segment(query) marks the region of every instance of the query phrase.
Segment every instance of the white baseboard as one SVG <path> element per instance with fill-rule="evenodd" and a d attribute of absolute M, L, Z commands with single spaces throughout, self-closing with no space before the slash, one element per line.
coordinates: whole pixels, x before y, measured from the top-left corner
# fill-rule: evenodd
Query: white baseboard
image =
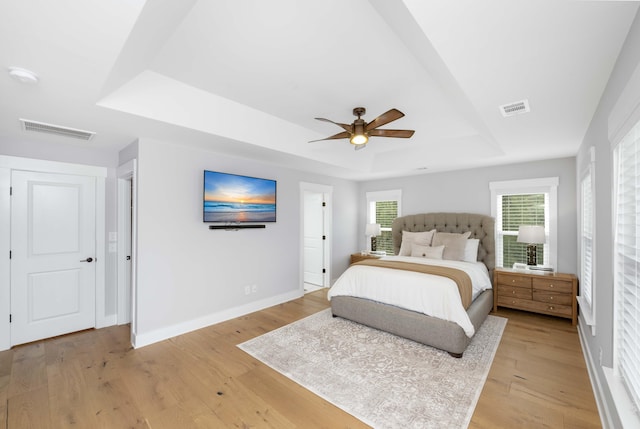
<path fill-rule="evenodd" d="M 132 333 L 132 344 L 134 348 L 139 348 L 180 335 L 219 323 L 276 305 L 302 297 L 304 293 L 301 289 L 250 303 L 237 307 L 188 321 L 165 327 L 160 329 L 145 333 Z"/>
<path fill-rule="evenodd" d="M 594 362 L 590 350 L 587 346 L 588 343 L 584 335 L 585 330 L 582 326 L 582 320 L 579 318 L 578 330 L 579 338 L 585 359 L 586 365 L 594 394 L 603 429 L 614 428 L 610 410 L 604 398 L 603 386 L 601 381 L 598 376 L 597 367 Z M 591 331 L 591 327 L 587 327 L 586 331 Z"/>

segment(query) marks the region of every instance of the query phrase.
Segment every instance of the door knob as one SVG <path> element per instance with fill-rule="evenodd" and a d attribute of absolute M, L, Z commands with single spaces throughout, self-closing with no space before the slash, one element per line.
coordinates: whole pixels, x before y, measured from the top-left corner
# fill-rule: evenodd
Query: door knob
<path fill-rule="evenodd" d="M 89 257 L 84 260 L 79 261 L 81 262 L 85 262 L 90 263 L 94 260 L 93 259 L 92 257 Z"/>

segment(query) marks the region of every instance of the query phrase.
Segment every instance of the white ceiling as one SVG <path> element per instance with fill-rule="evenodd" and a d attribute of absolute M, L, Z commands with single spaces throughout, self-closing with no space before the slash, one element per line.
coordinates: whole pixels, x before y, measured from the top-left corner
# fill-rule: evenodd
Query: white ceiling
<path fill-rule="evenodd" d="M 0 60 L 5 69 L 14 65 L 32 70 L 41 78 L 37 85 L 26 85 L 11 79 L 7 72 L 0 76 L 0 145 L 35 142 L 93 147 L 103 151 L 117 151 L 139 138 L 166 140 L 356 180 L 573 156 L 581 143 L 638 8 L 638 2 L 544 0 L 328 0 L 318 1 L 280 0 L 180 0 L 57 0 L 53 2 L 30 0 L 9 0 L 0 2 Z M 307 143 L 343 131 L 335 125 L 314 120 L 317 116 L 345 123 L 353 122 L 352 108 L 364 105 L 367 122 L 393 107 L 407 115 L 383 128 L 416 129 L 412 139 L 372 138 L 365 150 L 355 151 L 346 139 Z M 19 117 L 98 133 L 90 142 L 22 131 Z M 504 119 L 498 106 L 527 98 L 532 112 Z"/>

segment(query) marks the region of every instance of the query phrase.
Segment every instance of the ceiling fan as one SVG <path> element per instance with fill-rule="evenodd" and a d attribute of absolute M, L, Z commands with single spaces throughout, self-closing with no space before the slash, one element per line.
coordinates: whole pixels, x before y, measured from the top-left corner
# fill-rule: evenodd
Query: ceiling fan
<path fill-rule="evenodd" d="M 355 150 L 363 149 L 367 144 L 369 137 L 377 136 L 382 137 L 409 138 L 414 134 L 415 130 L 402 130 L 380 129 L 378 128 L 398 119 L 402 118 L 404 114 L 395 108 L 387 111 L 368 123 L 360 117 L 366 113 L 365 107 L 357 107 L 353 109 L 353 114 L 358 117 L 353 123 L 349 124 L 338 123 L 324 118 L 314 118 L 317 120 L 329 122 L 339 126 L 345 130 L 345 131 L 323 139 L 310 141 L 313 142 L 335 139 L 350 138 L 350 143 L 355 146 Z"/>

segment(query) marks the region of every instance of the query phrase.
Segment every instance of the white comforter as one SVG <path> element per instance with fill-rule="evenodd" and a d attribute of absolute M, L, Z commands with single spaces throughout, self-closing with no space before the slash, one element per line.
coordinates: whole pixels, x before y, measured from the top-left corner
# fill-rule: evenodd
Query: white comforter
<path fill-rule="evenodd" d="M 456 323 L 462 328 L 468 337 L 473 337 L 475 330 L 463 306 L 456 283 L 451 279 L 435 275 L 403 270 L 361 265 L 353 265 L 344 272 L 330 289 L 328 295 L 329 300 L 335 296 L 350 296 L 369 299 L 414 311 Z M 468 262 L 430 259 L 402 256 L 388 256 L 383 259 L 451 267 L 465 271 L 471 279 L 473 287 L 473 300 L 485 289 L 491 289 L 491 283 L 486 266 L 480 262 Z"/>

